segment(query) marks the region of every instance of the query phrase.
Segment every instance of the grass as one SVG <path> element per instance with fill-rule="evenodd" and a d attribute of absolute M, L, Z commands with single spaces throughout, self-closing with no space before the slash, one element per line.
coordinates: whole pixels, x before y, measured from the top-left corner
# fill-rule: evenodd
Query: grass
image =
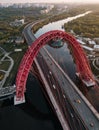
<path fill-rule="evenodd" d="M 15 48 L 13 43 L 5 43 L 0 45 L 5 51 L 6 49 L 6 52 L 10 52 L 14 50 L 14 48 Z"/>
<path fill-rule="evenodd" d="M 2 55 L 2 52 L 0 50 L 0 55 Z"/>
<path fill-rule="evenodd" d="M 5 73 L 4 72 L 0 72 L 0 82 L 4 77 Z"/>
<path fill-rule="evenodd" d="M 4 56 L 4 54 L 1 54 L 0 57 L 0 61 Z"/>
<path fill-rule="evenodd" d="M 7 71 L 10 65 L 10 61 L 3 61 L 1 62 L 0 63 L 0 70 L 4 70 Z"/>
<path fill-rule="evenodd" d="M 11 85 L 13 85 L 15 82 L 15 80 L 18 68 L 20 64 L 20 62 L 27 48 L 27 45 L 26 44 L 23 44 L 18 46 L 18 47 L 24 50 L 21 52 L 12 52 L 10 55 L 10 56 L 14 61 L 14 65 L 11 71 L 9 76 L 6 81 L 4 85 L 4 87 Z"/>
<path fill-rule="evenodd" d="M 4 55 L 2 51 L 0 49 L 0 58 L 1 60 Z"/>
<path fill-rule="evenodd" d="M 94 75 L 98 76 L 96 75 L 99 75 L 99 71 L 96 70 L 93 65 L 92 62 L 90 64 L 92 71 L 94 74 Z"/>

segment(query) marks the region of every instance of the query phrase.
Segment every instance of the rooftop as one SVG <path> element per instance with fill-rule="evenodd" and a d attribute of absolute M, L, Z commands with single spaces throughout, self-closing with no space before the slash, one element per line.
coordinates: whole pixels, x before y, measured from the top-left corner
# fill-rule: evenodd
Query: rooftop
<path fill-rule="evenodd" d="M 78 42 L 84 45 L 85 44 L 87 44 L 79 39 L 77 39 Z"/>
<path fill-rule="evenodd" d="M 95 50 L 92 48 L 87 46 L 83 46 L 83 48 L 87 50 L 91 51 Z"/>

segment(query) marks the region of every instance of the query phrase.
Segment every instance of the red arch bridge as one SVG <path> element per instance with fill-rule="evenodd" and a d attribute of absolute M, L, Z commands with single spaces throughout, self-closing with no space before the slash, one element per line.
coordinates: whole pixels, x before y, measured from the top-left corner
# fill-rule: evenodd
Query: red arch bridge
<path fill-rule="evenodd" d="M 56 30 L 52 31 L 50 31 L 42 35 L 32 43 L 32 44 L 26 52 L 25 55 L 24 55 L 19 67 L 16 79 L 16 96 L 17 100 L 19 100 L 23 98 L 24 97 L 24 93 L 26 89 L 25 86 L 26 88 L 26 83 L 28 75 L 29 72 L 32 65 L 34 59 L 38 53 L 40 49 L 41 48 L 47 43 L 51 40 L 54 39 L 60 38 L 66 41 L 68 41 L 68 42 L 70 45 L 72 49 L 76 64 L 76 70 L 79 77 L 88 87 L 90 86 L 94 86 L 95 84 L 94 76 L 93 75 L 91 71 L 90 66 L 86 57 L 85 53 L 82 48 L 81 46 L 74 37 L 67 33 L 62 31 Z"/>

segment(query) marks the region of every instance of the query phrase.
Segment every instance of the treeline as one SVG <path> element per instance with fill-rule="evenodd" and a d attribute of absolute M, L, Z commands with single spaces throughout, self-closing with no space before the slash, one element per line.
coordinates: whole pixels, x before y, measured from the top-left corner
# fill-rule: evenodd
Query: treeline
<path fill-rule="evenodd" d="M 12 20 L 23 18 L 21 17 L 25 16 L 27 22 L 28 20 L 28 18 L 35 18 L 33 17 L 37 18 L 41 15 L 40 11 L 42 11 L 40 10 L 44 8 L 39 7 L 35 7 L 21 8 L 15 8 L 9 7 L 7 8 L 0 8 L 0 21 L 7 20 L 9 22 L 14 21 Z"/>
<path fill-rule="evenodd" d="M 94 38 L 95 37 L 99 37 L 99 10 L 97 7 L 96 10 L 89 14 L 85 16 L 72 21 L 65 24 L 64 27 L 67 32 L 70 32 L 72 30 L 78 35 L 80 35 L 84 37 Z"/>
<path fill-rule="evenodd" d="M 35 20 L 39 19 L 41 16 L 43 17 L 40 12 L 41 8 L 42 9 L 41 7 L 37 8 L 36 7 L 32 8 L 34 7 L 24 8 L 15 8 L 9 7 L 7 8 L 0 8 L 0 43 L 2 43 L 6 42 L 9 37 L 12 36 L 16 36 L 21 34 L 24 27 L 24 26 L 15 27 L 11 27 L 10 25 L 10 21 L 11 22 L 15 21 L 15 19 L 20 19 L 25 18 L 25 23 Z"/>
<path fill-rule="evenodd" d="M 17 36 L 21 34 L 22 32 L 22 27 L 18 26 L 20 27 L 11 27 L 8 22 L 4 21 L 5 22 L 0 21 L 0 43 L 3 43 L 7 41 L 10 36 Z"/>

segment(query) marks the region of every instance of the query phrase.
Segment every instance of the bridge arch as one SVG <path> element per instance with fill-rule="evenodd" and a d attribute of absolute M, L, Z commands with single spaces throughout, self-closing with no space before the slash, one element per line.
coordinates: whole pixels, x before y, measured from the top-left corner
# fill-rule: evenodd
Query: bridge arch
<path fill-rule="evenodd" d="M 58 30 L 53 30 L 55 31 L 50 31 L 42 35 L 32 43 L 32 44 L 26 52 L 25 55 L 24 55 L 19 67 L 16 79 L 16 96 L 18 99 L 23 98 L 26 85 L 26 83 L 28 75 L 30 69 L 34 59 L 38 53 L 40 49 L 41 48 L 49 41 L 52 39 L 57 38 L 61 38 L 67 41 L 68 41 L 72 48 L 74 57 L 75 59 L 77 71 L 78 72 L 81 79 L 83 80 L 90 81 L 94 81 L 93 75 L 90 68 L 88 61 L 84 52 L 82 48 L 75 38 L 69 34 L 65 32 Z"/>

